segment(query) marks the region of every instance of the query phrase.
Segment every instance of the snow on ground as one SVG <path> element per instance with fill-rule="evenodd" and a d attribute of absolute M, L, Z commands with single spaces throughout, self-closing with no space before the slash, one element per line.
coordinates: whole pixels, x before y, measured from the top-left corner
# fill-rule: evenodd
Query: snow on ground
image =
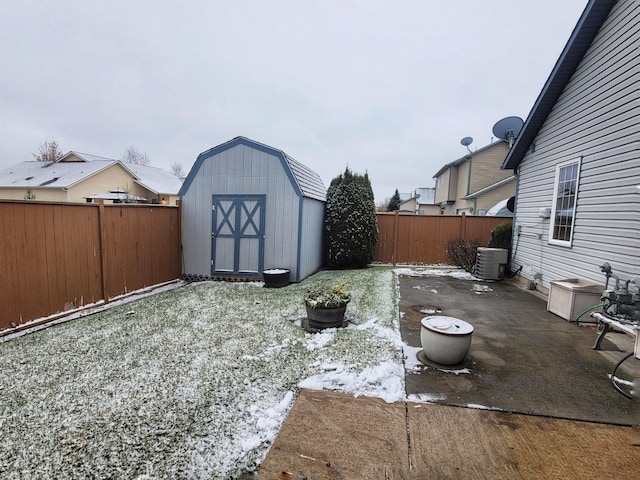
<path fill-rule="evenodd" d="M 390 268 L 372 268 L 358 271 L 321 272 L 299 284 L 279 289 L 263 289 L 261 283 L 202 282 L 174 288 L 127 303 L 117 302 L 103 310 L 0 343 L 0 363 L 11 368 L 0 368 L 0 434 L 3 446 L 0 458 L 0 477 L 15 478 L 233 478 L 257 468 L 274 439 L 300 388 L 321 388 L 358 395 L 377 396 L 389 402 L 404 400 L 403 345 L 399 334 L 396 278 Z M 320 282 L 349 284 L 353 299 L 347 310 L 348 327 L 312 334 L 300 329 L 299 320 L 305 316 L 302 295 L 308 287 Z"/>
<path fill-rule="evenodd" d="M 401 268 L 373 268 L 359 271 L 322 272 L 299 284 L 280 289 L 264 289 L 262 282 L 242 283 L 204 282 L 186 285 L 180 282 L 157 289 L 134 292 L 107 305 L 91 305 L 90 315 L 80 311 L 54 321 L 56 325 L 4 337 L 0 343 L 0 362 L 13 367 L 0 369 L 0 434 L 4 442 L 0 468 L 1 478 L 86 477 L 165 478 L 231 478 L 258 468 L 301 388 L 321 389 L 382 398 L 388 402 L 407 400 L 420 403 L 444 400 L 443 395 L 405 395 L 404 374 L 424 367 L 417 359 L 418 348 L 403 344 L 399 333 L 397 275 L 428 276 L 448 275 L 468 280 L 478 279 L 457 269 Z M 301 300 L 305 290 L 316 283 L 348 283 L 353 299 L 347 310 L 348 327 L 311 334 L 300 328 L 305 311 Z"/>
<path fill-rule="evenodd" d="M 410 372 L 415 372 L 420 370 L 425 366 L 418 360 L 417 355 L 422 349 L 422 347 L 415 347 L 404 344 L 403 347 L 403 351 L 405 360 L 405 369 Z"/>
<path fill-rule="evenodd" d="M 397 275 L 411 276 L 416 277 L 429 277 L 450 276 L 458 279 L 480 281 L 480 279 L 465 271 L 458 268 L 442 266 L 443 267 L 413 267 L 395 268 L 394 271 Z"/>

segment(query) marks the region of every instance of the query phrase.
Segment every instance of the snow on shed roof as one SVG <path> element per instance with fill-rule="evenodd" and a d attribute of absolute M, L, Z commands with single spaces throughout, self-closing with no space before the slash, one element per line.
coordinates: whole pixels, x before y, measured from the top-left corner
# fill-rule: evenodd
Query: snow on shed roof
<path fill-rule="evenodd" d="M 317 173 L 298 161 L 294 159 L 281 150 L 269 146 L 241 136 L 238 136 L 226 142 L 201 153 L 196 160 L 184 182 L 178 195 L 182 196 L 185 194 L 200 168 L 204 160 L 221 152 L 239 145 L 244 145 L 262 151 L 280 158 L 285 169 L 295 188 L 298 192 L 300 196 L 311 198 L 322 201 L 326 201 L 326 189 L 320 177 Z"/>

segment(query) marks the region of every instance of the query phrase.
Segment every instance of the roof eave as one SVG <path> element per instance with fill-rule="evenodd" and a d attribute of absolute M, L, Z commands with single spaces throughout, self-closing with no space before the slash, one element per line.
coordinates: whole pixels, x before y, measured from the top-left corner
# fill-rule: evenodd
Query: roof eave
<path fill-rule="evenodd" d="M 516 179 L 516 175 L 512 175 L 492 184 L 485 187 L 477 191 L 462 197 L 462 199 L 472 199 L 491 191 L 497 188 L 512 182 Z"/>
<path fill-rule="evenodd" d="M 610 12 L 616 0 L 590 0 L 577 23 L 572 33 L 535 102 L 514 144 L 510 150 L 501 167 L 503 169 L 517 169 L 520 163 L 531 146 L 540 129 L 573 75 Z"/>

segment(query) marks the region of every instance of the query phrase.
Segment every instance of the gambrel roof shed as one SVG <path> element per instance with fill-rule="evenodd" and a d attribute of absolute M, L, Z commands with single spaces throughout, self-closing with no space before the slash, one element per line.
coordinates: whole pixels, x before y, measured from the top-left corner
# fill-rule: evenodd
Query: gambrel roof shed
<path fill-rule="evenodd" d="M 265 268 L 290 268 L 292 282 L 301 280 L 321 267 L 323 256 L 323 232 L 326 189 L 319 175 L 281 150 L 243 137 L 238 137 L 201 153 L 197 158 L 180 191 L 183 210 L 183 232 L 184 274 L 202 277 L 259 277 Z"/>

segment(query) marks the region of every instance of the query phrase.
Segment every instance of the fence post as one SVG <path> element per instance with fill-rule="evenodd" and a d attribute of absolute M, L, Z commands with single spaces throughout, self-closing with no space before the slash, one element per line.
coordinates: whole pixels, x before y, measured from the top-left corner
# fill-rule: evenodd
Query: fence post
<path fill-rule="evenodd" d="M 107 283 L 106 267 L 106 228 L 104 214 L 104 203 L 103 199 L 97 199 L 98 209 L 98 221 L 100 244 L 100 255 L 101 279 L 102 297 L 105 303 L 109 302 Z"/>
<path fill-rule="evenodd" d="M 178 233 L 177 231 L 178 237 L 178 247 L 179 249 L 178 254 L 180 265 L 180 272 L 183 273 L 184 269 L 183 261 L 182 248 L 182 208 L 182 203 L 181 199 L 177 199 L 176 204 L 178 208 L 178 214 L 177 225 Z"/>
<path fill-rule="evenodd" d="M 395 267 L 396 266 L 397 260 L 397 255 L 398 233 L 398 225 L 399 215 L 398 211 L 394 211 L 394 230 L 393 239 L 392 262 Z"/>
<path fill-rule="evenodd" d="M 465 212 L 462 212 L 461 216 L 460 231 L 460 235 L 462 239 L 467 239 L 467 227 L 466 216 Z"/>

